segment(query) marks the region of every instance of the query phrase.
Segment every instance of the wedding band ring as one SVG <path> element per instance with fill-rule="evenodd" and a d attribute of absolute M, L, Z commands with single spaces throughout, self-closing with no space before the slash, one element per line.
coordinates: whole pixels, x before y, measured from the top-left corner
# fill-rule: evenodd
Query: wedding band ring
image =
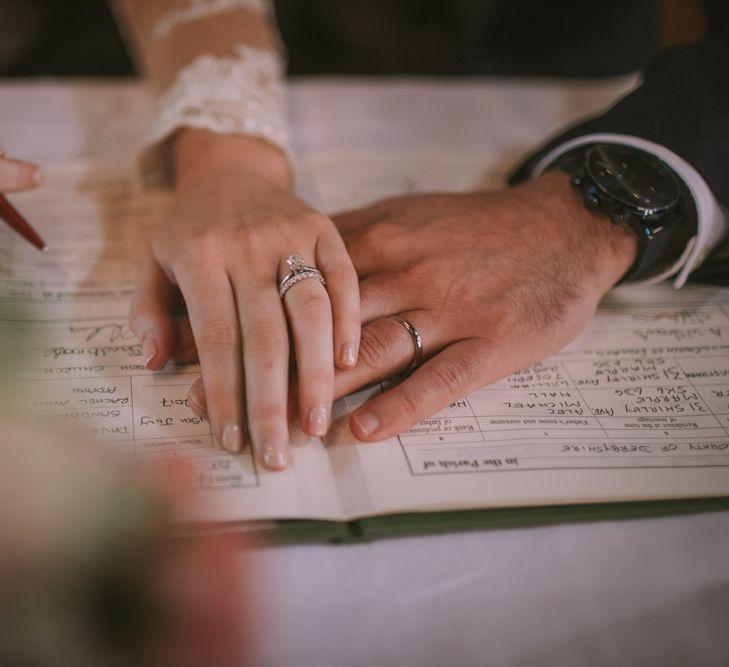
<path fill-rule="evenodd" d="M 279 284 L 279 295 L 282 300 L 290 288 L 297 283 L 307 279 L 314 279 L 321 283 L 326 288 L 326 282 L 320 271 L 315 267 L 306 265 L 301 255 L 297 253 L 287 257 L 285 261 L 290 270 L 283 278 Z"/>
<path fill-rule="evenodd" d="M 401 324 L 411 336 L 414 346 L 414 353 L 412 361 L 407 370 L 410 370 L 420 365 L 424 355 L 424 350 L 421 336 L 416 327 L 410 321 L 399 316 L 395 315 L 390 318 Z"/>

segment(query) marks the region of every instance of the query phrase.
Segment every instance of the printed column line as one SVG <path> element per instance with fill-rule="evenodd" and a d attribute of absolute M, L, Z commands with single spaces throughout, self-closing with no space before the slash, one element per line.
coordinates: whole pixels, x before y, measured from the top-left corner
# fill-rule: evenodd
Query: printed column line
<path fill-rule="evenodd" d="M 573 387 L 578 393 L 582 402 L 590 412 L 593 418 L 597 420 L 600 427 L 603 432 L 606 439 L 610 439 L 610 436 L 601 421 L 594 413 L 591 406 L 589 405 L 584 396 L 572 377 L 567 368 L 566 362 L 560 361 L 560 365 L 562 365 L 563 369 L 569 380 L 573 383 Z"/>
<path fill-rule="evenodd" d="M 674 361 L 678 366 L 686 379 L 690 384 L 693 389 L 697 395 L 707 408 L 708 414 L 712 416 L 716 421 L 719 427 L 723 429 L 729 437 L 729 428 L 722 423 L 713 410 L 709 409 L 709 408 L 699 390 L 692 380 L 683 368 L 680 362 L 679 358 L 673 358 Z"/>
<path fill-rule="evenodd" d="M 129 382 L 130 397 L 132 420 L 132 438 L 133 440 L 134 456 L 136 460 L 138 455 L 137 449 L 136 426 L 136 419 L 134 406 L 133 375 L 129 375 L 127 378 Z"/>

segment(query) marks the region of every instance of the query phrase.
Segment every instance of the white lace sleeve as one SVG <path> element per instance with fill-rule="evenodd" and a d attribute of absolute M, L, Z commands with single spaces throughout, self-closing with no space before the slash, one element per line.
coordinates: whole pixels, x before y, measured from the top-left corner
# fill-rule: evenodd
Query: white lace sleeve
<path fill-rule="evenodd" d="M 171 9 L 160 18 L 154 26 L 153 33 L 156 38 L 164 38 L 179 26 L 196 21 L 202 18 L 222 12 L 240 9 L 263 13 L 271 10 L 271 0 L 178 0 Z"/>
<path fill-rule="evenodd" d="M 147 182 L 169 182 L 171 173 L 168 139 L 182 127 L 201 128 L 224 134 L 243 134 L 259 137 L 280 148 L 293 164 L 284 109 L 283 61 L 277 53 L 240 44 L 235 46 L 231 57 L 219 57 L 208 55 L 200 56 L 179 72 L 173 84 L 159 99 L 157 116 L 145 140 L 140 162 L 143 179 Z"/>

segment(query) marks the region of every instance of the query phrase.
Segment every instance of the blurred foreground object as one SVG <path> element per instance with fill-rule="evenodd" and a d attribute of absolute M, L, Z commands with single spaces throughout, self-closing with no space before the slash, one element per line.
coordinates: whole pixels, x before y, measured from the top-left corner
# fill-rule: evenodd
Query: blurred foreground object
<path fill-rule="evenodd" d="M 187 666 L 240 664 L 241 632 L 247 630 L 239 607 L 244 591 L 235 567 L 232 542 L 217 538 L 189 541 L 171 538 L 173 506 L 182 499 L 184 485 L 166 473 L 144 481 L 123 473 L 97 450 L 64 440 L 56 434 L 34 432 L 26 426 L 9 424 L 4 418 L 0 438 L 0 665 L 21 665 L 25 667 L 123 665 Z"/>

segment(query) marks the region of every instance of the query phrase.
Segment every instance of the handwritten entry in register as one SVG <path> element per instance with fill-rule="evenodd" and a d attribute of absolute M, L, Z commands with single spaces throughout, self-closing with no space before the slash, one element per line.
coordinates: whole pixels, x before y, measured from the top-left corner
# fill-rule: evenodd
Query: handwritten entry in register
<path fill-rule="evenodd" d="M 598 468 L 729 466 L 729 290 L 690 286 L 681 290 L 661 286 L 622 288 L 610 294 L 584 334 L 556 356 L 475 392 L 400 435 L 401 461 L 414 476 L 483 471 Z M 97 168 L 88 173 L 80 166 L 49 177 L 48 186 L 24 199 L 23 210 L 48 238 L 51 251 L 44 257 L 0 227 L 0 338 L 2 362 L 16 371 L 13 391 L 23 399 L 22 409 L 40 423 L 80 429 L 119 456 L 154 462 L 184 455 L 191 460 L 202 488 L 237 488 L 259 485 L 259 474 L 249 454 L 232 458 L 214 446 L 208 422 L 193 416 L 186 404 L 187 389 L 199 372 L 196 366 L 169 367 L 158 373 L 144 371 L 141 347 L 127 326 L 128 300 L 132 290 L 135 261 L 150 225 L 163 211 L 168 200 L 160 193 L 134 194 L 129 179 L 112 169 Z"/>

